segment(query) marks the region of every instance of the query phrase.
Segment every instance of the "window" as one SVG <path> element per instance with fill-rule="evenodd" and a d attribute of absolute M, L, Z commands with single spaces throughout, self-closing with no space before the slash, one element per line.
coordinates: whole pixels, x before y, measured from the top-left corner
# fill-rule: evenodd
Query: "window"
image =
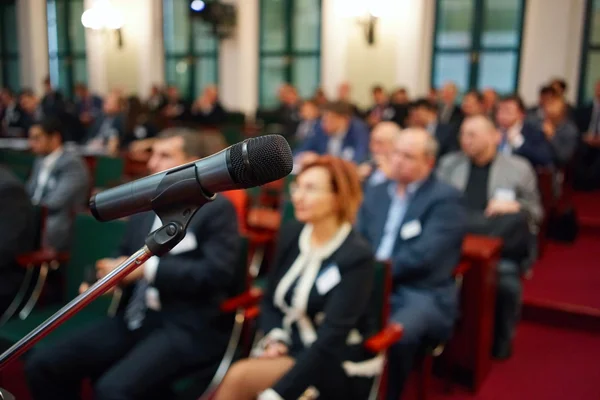
<path fill-rule="evenodd" d="M 207 85 L 218 84 L 218 71 L 219 67 L 218 56 L 219 49 L 218 40 L 212 31 L 211 26 L 198 17 L 192 16 L 189 0 L 163 0 L 163 35 L 165 54 L 165 70 L 167 83 L 178 87 L 183 98 L 191 101 L 198 96 Z"/>
<path fill-rule="evenodd" d="M 461 93 L 471 89 L 483 89 L 490 86 L 503 94 L 515 92 L 518 86 L 522 34 L 524 17 L 524 0 L 437 0 L 436 11 L 431 86 L 438 88 L 448 81 L 455 81 Z"/>
<path fill-rule="evenodd" d="M 586 7 L 586 17 L 581 61 L 579 91 L 579 102 L 582 103 L 590 102 L 594 96 L 594 86 L 596 81 L 600 80 L 600 0 L 588 0 Z"/>
<path fill-rule="evenodd" d="M 49 54 L 49 72 L 52 85 L 59 90 L 68 98 L 72 97 L 75 84 L 80 83 L 88 84 L 87 69 L 85 30 L 81 22 L 81 17 L 84 10 L 84 0 L 47 0 L 47 7 L 48 48 Z"/>
<path fill-rule="evenodd" d="M 280 85 L 285 82 L 293 84 L 298 90 L 301 97 L 311 97 L 319 86 L 320 80 L 321 48 L 321 0 L 260 0 L 260 44 L 259 67 L 259 103 L 261 107 L 272 107 L 278 105 L 277 92 Z"/>
<path fill-rule="evenodd" d="M 5 1 L 0 3 L 0 87 L 7 87 L 15 91 L 20 90 L 19 46 L 17 30 L 17 24 L 16 1 Z"/>

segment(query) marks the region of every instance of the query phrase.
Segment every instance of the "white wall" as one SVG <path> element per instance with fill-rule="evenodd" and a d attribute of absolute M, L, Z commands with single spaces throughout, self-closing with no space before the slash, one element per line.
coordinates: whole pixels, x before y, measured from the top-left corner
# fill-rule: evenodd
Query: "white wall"
<path fill-rule="evenodd" d="M 18 0 L 17 5 L 18 33 L 19 42 L 21 78 L 21 87 L 33 89 L 40 96 L 43 92 L 43 81 L 48 75 L 48 47 L 46 15 L 46 0 Z"/>
<path fill-rule="evenodd" d="M 584 24 L 585 0 L 528 0 L 523 38 L 519 90 L 526 103 L 531 104 L 537 101 L 539 87 L 548 80 L 555 77 L 564 77 L 569 85 L 567 96 L 571 102 L 575 102 L 577 95 L 577 90 L 579 79 L 579 66 Z"/>
<path fill-rule="evenodd" d="M 355 101 L 365 105 L 369 100 L 368 88 L 379 82 L 387 87 L 406 86 L 412 96 L 426 95 L 429 87 L 434 10 L 435 0 L 323 0 L 322 43 L 322 83 L 327 95 L 334 96 L 338 85 L 345 80 L 353 83 Z M 122 87 L 127 91 L 146 96 L 152 83 L 164 83 L 164 64 L 162 42 L 161 0 L 111 0 L 125 15 L 124 48 L 118 50 L 114 37 L 87 31 L 89 84 L 93 91 L 103 94 L 115 87 Z M 540 84 L 555 76 L 565 76 L 570 86 L 568 94 L 571 101 L 575 101 L 579 77 L 579 63 L 584 16 L 585 0 L 528 0 L 527 5 L 520 73 L 519 90 L 527 103 L 535 102 Z M 259 0 L 228 0 L 238 6 L 238 26 L 236 36 L 222 42 L 220 56 L 220 88 L 222 101 L 227 107 L 252 113 L 256 106 L 258 95 L 258 42 Z M 41 93 L 43 79 L 48 73 L 47 32 L 44 0 L 19 0 L 18 5 L 19 33 L 23 87 L 30 87 Z M 361 5 L 377 3 L 383 12 L 378 24 L 376 44 L 371 47 L 367 45 L 362 29 L 355 21 Z M 86 0 L 86 6 L 90 6 L 92 0 Z"/>
<path fill-rule="evenodd" d="M 413 96 L 425 95 L 429 88 L 431 44 L 433 28 L 434 0 L 404 0 L 400 1 L 384 0 L 366 2 L 362 0 L 323 0 L 323 31 L 322 50 L 323 54 L 322 83 L 327 94 L 333 97 L 340 82 L 349 81 L 353 87 L 353 100 L 363 106 L 370 103 L 370 88 L 377 83 L 389 89 L 399 86 L 405 86 Z M 365 13 L 370 6 L 380 13 L 376 28 L 375 43 L 371 46 L 367 43 L 363 27 L 358 22 L 358 18 Z"/>

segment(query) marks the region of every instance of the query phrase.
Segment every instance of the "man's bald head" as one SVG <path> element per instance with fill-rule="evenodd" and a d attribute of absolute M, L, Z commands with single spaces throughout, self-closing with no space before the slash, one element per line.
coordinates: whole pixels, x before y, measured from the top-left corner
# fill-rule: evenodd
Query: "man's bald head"
<path fill-rule="evenodd" d="M 431 172 L 435 164 L 435 160 L 438 149 L 438 144 L 435 138 L 427 131 L 421 128 L 410 128 L 402 131 L 395 141 L 391 159 L 391 170 L 392 178 L 400 183 L 405 185 L 417 181 L 425 179 Z"/>
<path fill-rule="evenodd" d="M 462 150 L 469 158 L 483 162 L 490 161 L 495 156 L 498 144 L 500 139 L 498 131 L 490 119 L 484 116 L 479 115 L 466 118 L 461 127 L 460 141 Z"/>

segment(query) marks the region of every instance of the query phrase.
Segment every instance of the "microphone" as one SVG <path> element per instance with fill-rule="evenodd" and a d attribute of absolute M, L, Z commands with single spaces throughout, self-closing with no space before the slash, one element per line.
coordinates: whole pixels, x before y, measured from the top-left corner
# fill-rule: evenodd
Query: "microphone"
<path fill-rule="evenodd" d="M 160 199 L 160 207 L 179 204 L 188 202 L 202 204 L 213 198 L 215 193 L 229 190 L 242 189 L 258 186 L 283 178 L 291 172 L 293 164 L 293 157 L 289 144 L 282 135 L 265 135 L 259 137 L 247 139 L 211 156 L 112 188 L 97 194 L 90 199 L 89 207 L 95 218 L 100 221 L 108 221 L 155 209 L 158 205 L 152 203 L 162 193 L 168 190 L 169 194 Z"/>

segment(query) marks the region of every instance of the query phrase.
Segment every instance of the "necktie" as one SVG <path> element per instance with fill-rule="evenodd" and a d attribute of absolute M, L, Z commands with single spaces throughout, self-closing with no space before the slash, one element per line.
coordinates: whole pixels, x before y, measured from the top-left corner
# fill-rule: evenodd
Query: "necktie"
<path fill-rule="evenodd" d="M 128 327 L 132 331 L 140 328 L 145 317 L 147 308 L 146 301 L 146 292 L 149 286 L 145 279 L 140 279 L 136 284 L 131 298 L 126 308 L 124 317 Z"/>

